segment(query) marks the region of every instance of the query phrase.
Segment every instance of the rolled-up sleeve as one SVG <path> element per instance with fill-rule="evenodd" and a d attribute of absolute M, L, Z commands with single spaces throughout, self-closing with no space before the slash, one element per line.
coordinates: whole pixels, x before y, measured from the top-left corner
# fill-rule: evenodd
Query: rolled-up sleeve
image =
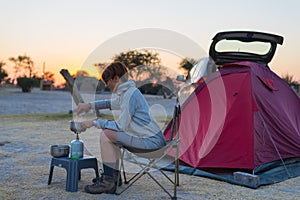
<path fill-rule="evenodd" d="M 116 110 L 120 109 L 119 100 L 119 98 L 113 98 L 115 99 L 110 99 L 100 100 L 92 102 L 90 102 L 91 106 L 92 109 L 94 110 L 107 109 Z"/>
<path fill-rule="evenodd" d="M 106 120 L 102 119 L 98 119 L 97 121 L 96 119 L 96 127 L 100 129 L 109 129 L 117 131 L 120 131 L 120 129 L 117 123 L 115 122 L 117 121 Z"/>
<path fill-rule="evenodd" d="M 110 109 L 111 107 L 111 100 L 100 100 L 96 101 L 89 103 L 91 104 L 91 108 L 95 110 L 106 109 Z"/>

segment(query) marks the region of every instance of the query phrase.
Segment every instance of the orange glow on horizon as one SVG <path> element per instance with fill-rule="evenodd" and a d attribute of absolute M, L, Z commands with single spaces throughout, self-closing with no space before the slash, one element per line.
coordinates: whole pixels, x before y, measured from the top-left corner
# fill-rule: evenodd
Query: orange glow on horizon
<path fill-rule="evenodd" d="M 55 86 L 59 86 L 65 83 L 65 81 L 61 74 L 60 75 L 60 70 L 65 69 L 67 69 L 72 76 L 76 75 L 77 71 L 82 70 L 86 71 L 90 74 L 89 75 L 98 79 L 100 79 L 99 73 L 96 68 L 96 67 L 93 66 L 89 67 L 79 67 L 78 68 L 79 64 L 69 66 L 60 64 L 55 64 L 54 61 L 51 65 L 46 63 L 45 72 L 50 72 L 54 74 L 55 83 L 54 84 Z M 298 82 L 299 84 L 300 80 L 300 69 L 296 68 L 297 64 L 294 63 L 290 65 L 287 63 L 283 64 L 281 60 L 277 59 L 270 63 L 270 69 L 279 76 L 281 77 L 288 74 L 293 76 L 294 80 Z M 13 64 L 6 62 L 7 63 L 4 67 L 4 68 L 8 74 L 9 78 L 13 79 L 15 75 L 14 71 L 14 67 Z M 176 71 L 180 71 L 178 69 L 178 59 L 174 59 L 173 61 L 166 61 L 165 60 L 164 65 L 166 65 L 166 63 L 171 63 L 169 66 Z M 42 67 L 35 67 L 35 71 L 37 74 L 37 76 L 41 77 L 42 75 Z M 289 65 L 289 70 L 290 69 L 296 69 L 294 70 L 298 73 L 290 73 L 285 67 Z M 50 67 L 50 65 L 53 66 L 59 66 L 57 67 Z M 20 74 L 16 76 L 20 76 L 22 74 Z M 43 65 L 38 65 L 41 66 Z"/>
<path fill-rule="evenodd" d="M 60 72 L 63 69 L 67 69 L 71 75 L 75 75 L 78 70 L 83 70 L 88 72 L 90 76 L 100 79 L 100 75 L 99 72 L 95 66 L 82 66 L 83 65 L 81 60 L 84 60 L 82 55 L 72 56 L 64 56 L 64 59 L 53 59 L 49 57 L 47 59 L 39 60 L 35 58 L 38 56 L 31 57 L 34 54 L 27 54 L 33 59 L 35 68 L 34 70 L 37 74 L 37 76 L 41 77 L 43 72 L 43 63 L 45 63 L 45 72 L 50 72 L 54 74 L 55 81 L 54 85 L 59 86 L 65 83 L 65 81 Z M 288 74 L 293 76 L 294 80 L 300 83 L 300 69 L 298 66 L 298 64 L 291 59 L 295 57 L 296 52 L 290 53 L 284 51 L 284 45 L 278 49 L 278 51 L 274 57 L 272 62 L 269 65 L 271 70 L 281 77 Z M 167 52 L 159 52 L 161 59 L 161 64 L 179 73 L 180 74 L 184 74 L 177 68 L 182 58 L 176 55 L 171 54 Z M 11 62 L 7 60 L 1 60 L 7 64 L 3 67 L 8 72 L 10 78 L 13 79 L 15 75 L 14 70 L 14 64 Z M 19 76 L 23 74 L 19 74 Z"/>

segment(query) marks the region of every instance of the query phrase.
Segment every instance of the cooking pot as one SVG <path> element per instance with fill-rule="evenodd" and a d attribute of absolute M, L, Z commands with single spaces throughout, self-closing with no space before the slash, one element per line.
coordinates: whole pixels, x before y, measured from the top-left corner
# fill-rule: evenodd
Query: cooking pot
<path fill-rule="evenodd" d="M 87 129 L 81 125 L 81 122 L 70 121 L 70 130 L 74 132 L 74 133 L 78 133 L 83 132 Z"/>
<path fill-rule="evenodd" d="M 57 158 L 62 157 L 68 157 L 69 155 L 70 150 L 70 146 L 68 145 L 51 145 L 50 151 L 51 155 L 52 156 Z"/>

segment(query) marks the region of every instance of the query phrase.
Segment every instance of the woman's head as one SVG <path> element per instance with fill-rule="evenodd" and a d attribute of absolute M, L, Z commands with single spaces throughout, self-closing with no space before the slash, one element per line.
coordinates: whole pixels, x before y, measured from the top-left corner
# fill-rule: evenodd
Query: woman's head
<path fill-rule="evenodd" d="M 110 64 L 104 69 L 104 70 L 102 74 L 102 79 L 105 83 L 108 88 L 113 92 L 120 83 L 125 82 L 128 80 L 128 71 L 126 67 L 123 63 L 119 62 L 114 62 Z"/>
<path fill-rule="evenodd" d="M 119 77 L 122 82 L 124 82 L 128 80 L 128 71 L 126 67 L 123 63 L 119 62 L 114 62 L 110 64 L 109 64 L 104 70 L 102 74 L 102 80 L 107 84 L 110 79 L 114 79 L 116 75 L 118 77 Z"/>

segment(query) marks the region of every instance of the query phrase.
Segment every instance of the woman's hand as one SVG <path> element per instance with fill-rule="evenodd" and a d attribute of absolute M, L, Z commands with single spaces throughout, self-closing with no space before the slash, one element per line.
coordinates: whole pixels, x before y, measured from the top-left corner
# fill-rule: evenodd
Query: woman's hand
<path fill-rule="evenodd" d="M 91 108 L 91 104 L 89 103 L 79 103 L 76 109 L 75 110 L 75 111 L 78 115 L 85 112 L 89 111 Z"/>
<path fill-rule="evenodd" d="M 85 121 L 81 122 L 81 126 L 85 128 L 86 130 L 86 128 L 90 128 L 93 127 L 93 121 L 91 120 L 87 120 L 89 121 Z"/>

